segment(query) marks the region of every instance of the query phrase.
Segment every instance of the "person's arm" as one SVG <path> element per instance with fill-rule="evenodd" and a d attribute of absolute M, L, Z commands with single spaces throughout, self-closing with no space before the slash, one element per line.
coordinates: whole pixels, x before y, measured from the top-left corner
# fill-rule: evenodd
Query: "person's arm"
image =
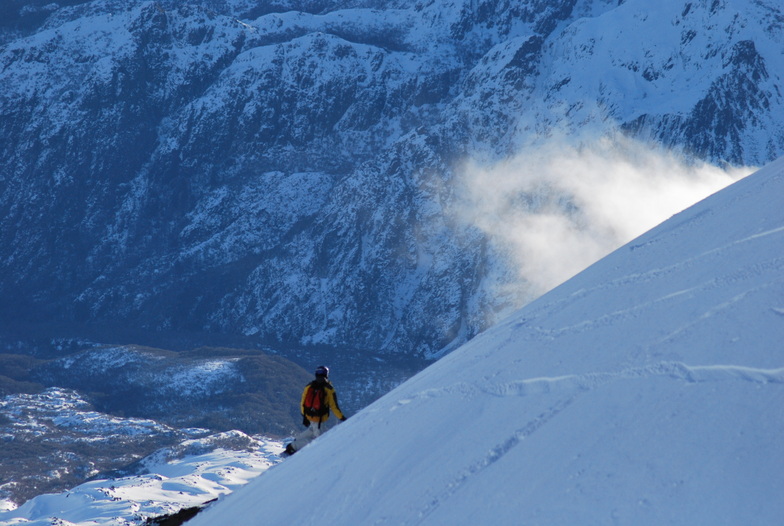
<path fill-rule="evenodd" d="M 300 408 L 301 413 L 303 418 L 302 422 L 305 427 L 310 427 L 310 421 L 307 417 L 305 413 L 305 402 L 310 385 L 308 383 L 304 389 L 302 394 Z"/>
<path fill-rule="evenodd" d="M 327 390 L 328 394 L 328 400 L 329 406 L 332 411 L 339 420 L 344 421 L 348 418 L 344 415 L 340 409 L 338 404 L 336 391 L 332 388 Z"/>

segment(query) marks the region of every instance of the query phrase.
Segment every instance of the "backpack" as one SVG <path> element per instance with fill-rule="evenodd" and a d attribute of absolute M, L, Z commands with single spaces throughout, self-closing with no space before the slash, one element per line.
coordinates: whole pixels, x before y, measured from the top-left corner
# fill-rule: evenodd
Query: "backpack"
<path fill-rule="evenodd" d="M 305 398 L 304 407 L 306 416 L 320 417 L 329 413 L 329 409 L 326 400 L 326 386 L 317 384 L 316 382 L 312 382 L 309 386 L 309 388 Z"/>

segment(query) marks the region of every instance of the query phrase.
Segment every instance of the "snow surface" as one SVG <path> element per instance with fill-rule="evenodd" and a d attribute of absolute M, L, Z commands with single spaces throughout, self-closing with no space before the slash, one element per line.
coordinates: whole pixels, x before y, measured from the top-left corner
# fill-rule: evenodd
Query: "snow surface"
<path fill-rule="evenodd" d="M 177 448 L 166 448 L 143 460 L 140 467 L 146 474 L 112 479 L 94 480 L 62 493 L 37 496 L 16 509 L 2 511 L 9 503 L 0 503 L 0 525 L 49 526 L 54 524 L 60 526 L 80 525 L 113 526 L 143 525 L 147 519 L 175 513 L 182 509 L 202 505 L 243 485 L 279 461 L 283 447 L 280 442 L 259 437 L 252 438 L 235 431 L 184 442 Z M 211 441 L 249 441 L 254 447 L 249 450 L 214 449 L 210 445 Z"/>
<path fill-rule="evenodd" d="M 566 524 L 780 525 L 784 514 L 784 372 L 784 162 L 783 158 L 675 216 L 610 255 L 458 349 L 259 478 L 216 503 L 190 522 L 189 526 L 225 524 L 261 525 Z M 311 488 L 318 488 L 314 505 L 306 505 Z"/>

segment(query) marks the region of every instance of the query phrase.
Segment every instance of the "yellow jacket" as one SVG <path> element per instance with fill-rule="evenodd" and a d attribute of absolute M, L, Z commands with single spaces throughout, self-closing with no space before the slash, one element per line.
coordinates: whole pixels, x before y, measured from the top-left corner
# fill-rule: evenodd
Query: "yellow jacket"
<path fill-rule="evenodd" d="M 319 385 L 319 381 L 315 380 L 304 387 L 301 399 L 301 414 L 313 423 L 322 423 L 328 420 L 331 410 L 339 420 L 345 420 L 345 417 L 339 407 L 335 390 L 331 383 L 328 380 L 321 385 L 324 391 L 323 404 L 322 410 L 315 414 L 306 408 L 306 401 L 310 390 Z"/>

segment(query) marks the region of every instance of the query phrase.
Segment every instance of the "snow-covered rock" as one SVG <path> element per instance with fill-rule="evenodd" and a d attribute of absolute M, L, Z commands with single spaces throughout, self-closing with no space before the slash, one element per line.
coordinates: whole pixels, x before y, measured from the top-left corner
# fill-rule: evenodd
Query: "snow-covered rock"
<path fill-rule="evenodd" d="M 281 443 L 260 437 L 250 437 L 238 432 L 231 432 L 199 439 L 187 440 L 175 447 L 161 450 L 139 462 L 140 473 L 121 477 L 93 480 L 66 491 L 37 496 L 18 508 L 0 511 L 0 523 L 5 525 L 48 526 L 55 524 L 63 526 L 72 525 L 138 526 L 149 524 L 148 520 L 175 514 L 184 509 L 199 507 L 242 486 L 280 461 Z"/>
<path fill-rule="evenodd" d="M 146 418 L 123 418 L 98 411 L 78 393 L 70 389 L 50 388 L 39 394 L 25 394 L 9 395 L 0 400 L 0 439 L 2 443 L 0 499 L 20 503 L 40 493 L 77 485 L 103 471 L 122 468 L 154 450 L 194 436 L 208 434 L 206 430 L 180 430 Z"/>

